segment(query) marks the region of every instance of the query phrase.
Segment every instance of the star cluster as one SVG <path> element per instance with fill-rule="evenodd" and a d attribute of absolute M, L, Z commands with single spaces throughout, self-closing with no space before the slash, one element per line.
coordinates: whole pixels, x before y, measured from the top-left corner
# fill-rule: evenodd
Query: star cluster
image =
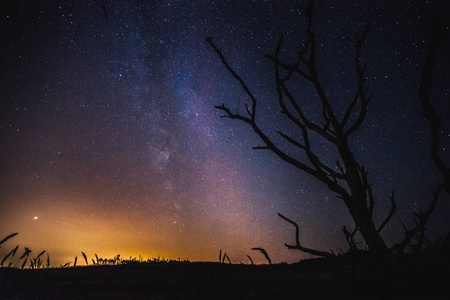
<path fill-rule="evenodd" d="M 301 224 L 301 239 L 307 246 L 338 251 L 346 247 L 341 225 L 353 226 L 346 208 L 325 186 L 283 162 L 268 151 L 250 149 L 260 143 L 250 128 L 240 123 L 221 118 L 214 106 L 225 103 L 233 109 L 244 112 L 248 99 L 239 85 L 226 70 L 204 39 L 210 35 L 258 98 L 258 123 L 276 140 L 276 129 L 288 126 L 281 118 L 277 104 L 272 64 L 262 55 L 273 52 L 279 37 L 284 36 L 284 57 L 293 59 L 305 38 L 304 1 L 105 1 L 108 21 L 96 1 L 20 2 L 8 5 L 2 17 L 0 51 L 0 237 L 19 231 L 20 243 L 36 251 L 48 250 L 58 263 L 66 262 L 81 251 L 110 258 L 119 253 L 124 257 L 133 256 L 184 258 L 195 260 L 216 260 L 220 248 L 226 250 L 231 260 L 244 262 L 252 247 L 264 247 L 275 261 L 295 261 L 308 256 L 284 248 L 283 243 L 293 241 L 294 230 L 276 215 L 280 212 Z M 389 194 L 395 189 L 400 217 L 408 223 L 414 211 L 426 206 L 439 177 L 428 156 L 429 140 L 428 125 L 422 116 L 417 87 L 423 62 L 431 37 L 426 26 L 436 16 L 448 28 L 449 5 L 441 1 L 406 1 L 316 1 L 314 30 L 319 41 L 318 68 L 326 90 L 338 112 L 342 112 L 354 92 L 356 81 L 353 64 L 355 38 L 360 36 L 366 23 L 372 23 L 362 57 L 368 62 L 367 81 L 374 96 L 366 121 L 352 141 L 355 156 L 366 165 L 377 199 L 377 212 L 382 219 L 389 209 Z M 442 155 L 448 154 L 450 145 L 449 64 L 447 39 L 440 54 L 435 76 L 434 103 L 442 115 Z M 448 198 L 442 198 L 432 223 L 431 237 L 440 237 L 450 229 L 445 213 L 449 211 Z M 319 113 L 314 92 L 306 83 L 297 92 L 307 112 L 313 117 Z M 389 241 L 402 235 L 402 226 L 394 222 L 385 232 Z M 333 150 L 318 139 L 315 146 L 321 156 L 333 159 Z"/>

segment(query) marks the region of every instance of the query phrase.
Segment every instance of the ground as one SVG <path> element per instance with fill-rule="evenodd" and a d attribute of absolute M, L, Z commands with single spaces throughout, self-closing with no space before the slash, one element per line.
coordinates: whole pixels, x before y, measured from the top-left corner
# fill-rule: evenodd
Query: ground
<path fill-rule="evenodd" d="M 426 262 L 402 265 L 391 274 L 383 275 L 366 274 L 354 266 L 317 259 L 303 261 L 296 264 L 258 265 L 235 265 L 203 262 L 193 263 L 169 263 L 79 267 L 32 270 L 24 270 L 9 268 L 0 268 L 0 299 L 414 299 L 450 299 L 450 275 L 448 265 L 441 266 L 430 265 Z"/>

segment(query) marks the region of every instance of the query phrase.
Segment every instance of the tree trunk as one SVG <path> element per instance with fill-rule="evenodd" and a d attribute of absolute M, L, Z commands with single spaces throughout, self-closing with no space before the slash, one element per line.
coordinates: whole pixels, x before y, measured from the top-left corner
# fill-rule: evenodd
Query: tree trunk
<path fill-rule="evenodd" d="M 345 166 L 346 172 L 346 181 L 350 191 L 350 197 L 343 199 L 346 205 L 349 209 L 351 215 L 357 227 L 369 248 L 369 251 L 377 258 L 384 259 L 388 253 L 388 249 L 387 246 L 377 230 L 373 221 L 368 205 L 368 199 L 367 190 L 363 183 L 358 166 L 350 149 L 346 137 L 341 136 L 338 150 Z"/>
<path fill-rule="evenodd" d="M 384 241 L 381 237 L 379 232 L 378 232 L 372 219 L 368 216 L 360 216 L 362 212 L 356 212 L 356 217 L 354 212 L 350 211 L 351 214 L 358 227 L 358 220 L 359 222 L 359 229 L 365 241 L 369 248 L 369 251 L 377 258 L 381 258 L 381 259 L 385 258 L 388 253 L 388 249 Z M 368 214 L 368 212 L 363 212 L 363 214 Z"/>

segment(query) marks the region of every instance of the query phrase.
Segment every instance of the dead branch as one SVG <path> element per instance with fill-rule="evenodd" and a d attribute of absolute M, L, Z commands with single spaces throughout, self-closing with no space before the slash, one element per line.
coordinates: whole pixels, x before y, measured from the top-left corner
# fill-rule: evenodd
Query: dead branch
<path fill-rule="evenodd" d="M 369 184 L 368 179 L 368 172 L 366 171 L 364 166 L 360 166 L 358 163 L 359 174 L 360 172 L 362 182 L 366 191 L 367 196 L 369 203 L 369 213 L 371 217 L 373 215 L 374 203 L 374 199 L 372 190 L 372 186 Z"/>
<path fill-rule="evenodd" d="M 365 118 L 367 110 L 368 105 L 372 97 L 366 97 L 367 90 L 365 87 L 365 72 L 368 65 L 365 63 L 361 65 L 361 58 L 360 58 L 362 46 L 365 40 L 369 30 L 371 24 L 367 24 L 364 30 L 362 35 L 355 43 L 356 47 L 355 62 L 355 66 L 357 74 L 357 88 L 353 100 L 349 106 L 347 110 L 341 123 L 343 129 L 347 123 L 352 112 L 357 102 L 360 102 L 360 109 L 356 121 L 346 130 L 344 134 L 348 137 L 358 129 L 362 124 Z"/>
<path fill-rule="evenodd" d="M 423 111 L 423 114 L 430 124 L 430 155 L 433 162 L 436 166 L 442 176 L 442 181 L 433 192 L 433 198 L 428 208 L 425 212 L 420 211 L 414 214 L 414 221 L 416 225 L 413 229 L 408 230 L 404 223 L 400 220 L 405 231 L 405 236 L 403 241 L 394 245 L 389 251 L 401 254 L 414 238 L 418 242 L 415 246 L 416 250 L 420 250 L 422 246 L 424 238 L 425 227 L 430 215 L 434 210 L 439 197 L 443 189 L 450 194 L 450 168 L 446 166 L 439 155 L 440 139 L 440 126 L 441 118 L 436 112 L 430 101 L 430 92 L 433 87 L 432 75 L 438 51 L 443 41 L 445 33 L 443 27 L 436 19 L 430 25 L 433 35 L 432 41 L 425 60 L 421 75 L 419 86 L 419 95 Z M 391 212 L 388 217 L 391 216 Z"/>
<path fill-rule="evenodd" d="M 334 256 L 331 252 L 327 252 L 316 250 L 309 248 L 301 246 L 299 239 L 299 227 L 297 223 L 291 220 L 279 213 L 278 214 L 279 216 L 286 221 L 294 225 L 296 232 L 295 237 L 296 241 L 296 245 L 290 245 L 285 243 L 285 246 L 289 249 L 297 249 L 303 252 L 304 252 L 317 256 L 325 257 L 329 258 Z"/>
<path fill-rule="evenodd" d="M 354 236 L 357 230 L 356 228 L 351 234 L 347 229 L 346 226 L 343 226 L 343 232 L 347 242 L 349 246 L 349 250 L 351 251 L 354 250 L 358 250 L 358 248 L 355 241 L 354 240 Z"/>
<path fill-rule="evenodd" d="M 418 213 L 414 213 L 415 216 L 414 221 L 416 225 L 413 229 L 408 230 L 404 223 L 400 220 L 405 230 L 405 235 L 404 239 L 400 242 L 391 247 L 389 250 L 392 253 L 396 253 L 400 254 L 404 252 L 405 248 L 409 245 L 412 239 L 418 234 L 426 230 L 426 224 L 432 212 L 433 212 L 441 192 L 443 188 L 443 184 L 439 184 L 433 192 L 433 199 L 430 204 L 428 208 L 425 212 L 419 211 Z"/>
<path fill-rule="evenodd" d="M 253 250 L 260 251 L 265 257 L 269 264 L 270 266 L 272 263 L 272 262 L 268 254 L 265 249 L 257 247 L 258 248 L 254 248 L 250 249 Z M 253 262 L 250 257 L 249 257 L 252 262 L 253 265 Z"/>
<path fill-rule="evenodd" d="M 430 145 L 430 152 L 431 158 L 441 174 L 443 179 L 443 187 L 446 192 L 450 194 L 450 168 L 446 166 L 439 154 L 440 142 L 440 131 L 441 116 L 436 113 L 430 100 L 430 92 L 433 87 L 432 73 L 435 65 L 436 57 L 443 41 L 445 34 L 444 29 L 438 20 L 433 20 L 430 25 L 433 35 L 430 47 L 428 51 L 422 71 L 419 87 L 419 94 L 424 116 L 429 121 L 430 127 L 430 134 L 431 138 Z"/>
<path fill-rule="evenodd" d="M 388 215 L 384 221 L 382 222 L 377 231 L 380 232 L 381 232 L 385 225 L 389 223 L 396 210 L 396 206 L 397 208 L 395 201 L 394 191 L 393 190 L 390 198 L 391 202 L 391 208 Z"/>
<path fill-rule="evenodd" d="M 105 18 L 108 24 L 109 22 L 109 21 L 107 13 L 106 6 L 104 2 L 104 0 L 101 1 L 101 4 L 99 3 L 95 0 L 92 1 L 94 2 L 103 10 Z"/>
<path fill-rule="evenodd" d="M 304 143 L 297 142 L 292 139 L 287 140 L 298 146 L 304 145 L 304 149 L 313 168 L 289 155 L 278 147 L 273 142 L 260 128 L 256 123 L 256 99 L 241 77 L 237 73 L 226 60 L 222 52 L 212 41 L 212 37 L 208 37 L 206 40 L 217 54 L 228 71 L 236 78 L 251 100 L 251 106 L 248 110 L 248 116 L 243 116 L 237 113 L 233 113 L 228 107 L 223 104 L 215 107 L 226 113 L 221 117 L 240 120 L 250 125 L 254 131 L 261 139 L 265 145 L 260 145 L 253 148 L 256 149 L 268 149 L 275 153 L 278 157 L 313 176 L 325 183 L 335 192 L 343 198 L 350 198 L 345 188 L 337 183 L 337 179 L 344 179 L 344 175 L 333 170 L 333 168 L 327 166 L 319 160 L 317 156 L 313 153 L 309 143 L 308 128 L 314 131 L 337 143 L 332 131 L 327 130 L 315 124 L 312 124 L 304 115 L 298 106 L 297 112 L 304 119 L 300 120 L 289 113 L 283 99 L 284 94 L 294 106 L 296 102 L 295 99 L 283 85 L 279 76 L 277 74 L 277 89 L 279 96 L 279 102 L 283 112 L 287 114 L 290 120 L 299 126 L 302 132 Z M 279 51 L 280 43 L 277 51 Z M 304 123 L 308 124 L 307 127 Z M 281 135 L 285 138 L 288 137 Z"/>
<path fill-rule="evenodd" d="M 252 105 L 251 109 L 247 109 L 248 113 L 253 121 L 255 120 L 256 106 L 256 99 L 252 93 L 249 89 L 244 81 L 234 70 L 228 63 L 221 51 L 212 41 L 213 37 L 209 37 L 205 39 L 215 51 L 218 55 L 221 61 L 233 77 L 238 80 L 238 81 L 246 93 L 250 98 L 252 103 Z"/>

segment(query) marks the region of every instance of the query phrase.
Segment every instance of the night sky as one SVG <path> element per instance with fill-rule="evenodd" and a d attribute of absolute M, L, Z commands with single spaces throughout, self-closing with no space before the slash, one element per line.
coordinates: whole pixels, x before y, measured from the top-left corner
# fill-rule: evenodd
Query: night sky
<path fill-rule="evenodd" d="M 245 93 L 224 67 L 204 38 L 212 36 L 230 63 L 246 81 L 258 99 L 257 121 L 275 141 L 281 141 L 275 130 L 289 126 L 279 111 L 271 62 L 263 57 L 267 52 L 273 54 L 279 37 L 284 34 L 284 58 L 292 60 L 305 38 L 304 1 L 105 1 L 108 20 L 96 1 L 29 1 L 2 3 L 0 33 L 0 239 L 14 232 L 20 233 L 2 248 L 0 254 L 7 253 L 18 244 L 31 249 L 34 256 L 46 249 L 54 265 L 71 261 L 83 251 L 89 257 L 137 256 L 174 258 L 187 258 L 193 261 L 217 261 L 220 248 L 235 262 L 248 262 L 247 253 L 258 263 L 266 262 L 262 254 L 251 251 L 252 247 L 264 247 L 274 262 L 294 262 L 310 256 L 285 248 L 283 244 L 294 242 L 294 228 L 277 216 L 277 211 L 299 223 L 301 240 L 305 246 L 338 252 L 347 248 L 341 226 L 353 227 L 347 208 L 324 184 L 286 164 L 269 151 L 251 149 L 261 143 L 250 128 L 241 122 L 223 118 L 213 106 L 224 103 L 236 111 L 250 102 Z M 383 234 L 389 245 L 401 238 L 404 231 L 397 217 L 412 227 L 412 212 L 425 208 L 440 177 L 429 157 L 429 126 L 422 114 L 417 88 L 424 59 L 431 40 L 428 24 L 432 18 L 438 18 L 448 31 L 450 10 L 449 1 L 322 1 L 315 1 L 314 27 L 318 43 L 318 70 L 326 92 L 338 112 L 350 101 L 356 86 L 353 60 L 355 48 L 351 40 L 360 36 L 367 21 L 372 25 L 361 55 L 368 62 L 367 81 L 373 97 L 365 122 L 351 140 L 354 154 L 368 171 L 376 199 L 376 219 L 379 223 L 389 211 L 391 191 L 395 190 L 398 208 L 395 216 Z M 442 157 L 450 164 L 450 44 L 448 35 L 439 54 L 434 76 L 433 104 L 442 116 Z M 450 230 L 450 196 L 443 194 L 429 224 L 428 236 L 433 239 L 444 237 Z M 306 111 L 313 119 L 321 115 L 313 89 L 306 83 L 295 90 Z M 336 152 L 317 138 L 313 144 L 320 157 L 333 161 Z"/>

